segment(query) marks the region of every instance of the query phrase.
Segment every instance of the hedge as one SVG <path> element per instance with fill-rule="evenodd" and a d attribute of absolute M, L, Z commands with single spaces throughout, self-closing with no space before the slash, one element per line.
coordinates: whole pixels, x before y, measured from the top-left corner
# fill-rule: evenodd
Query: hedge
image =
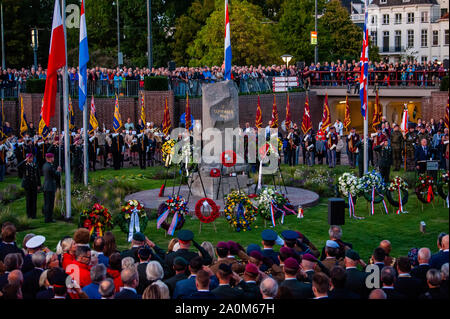
<path fill-rule="evenodd" d="M 449 89 L 449 76 L 444 76 L 441 81 L 440 86 L 440 91 L 448 91 Z"/>
<path fill-rule="evenodd" d="M 30 79 L 26 81 L 26 92 L 29 93 L 44 93 L 45 91 L 45 84 L 46 80 L 44 79 Z"/>
<path fill-rule="evenodd" d="M 168 85 L 168 78 L 163 76 L 154 76 L 150 77 L 145 77 L 144 80 L 144 89 L 147 91 L 167 91 L 169 90 Z"/>

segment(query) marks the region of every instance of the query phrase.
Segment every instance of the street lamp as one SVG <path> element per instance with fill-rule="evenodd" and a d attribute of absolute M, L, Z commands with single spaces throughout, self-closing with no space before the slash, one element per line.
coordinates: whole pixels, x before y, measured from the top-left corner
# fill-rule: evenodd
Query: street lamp
<path fill-rule="evenodd" d="M 37 70 L 37 59 L 38 41 L 38 30 L 36 27 L 31 30 L 31 37 L 32 43 L 31 45 L 33 49 L 34 55 L 34 69 Z"/>
<path fill-rule="evenodd" d="M 118 50 L 118 66 L 122 65 L 123 63 L 123 58 L 122 54 L 120 50 L 120 33 L 119 8 L 119 0 L 115 0 L 112 4 L 112 5 L 116 5 L 117 9 L 117 32 Z"/>
<path fill-rule="evenodd" d="M 152 38 L 152 34 L 151 21 L 152 17 L 151 10 L 151 0 L 147 0 L 147 41 L 148 61 L 148 67 L 151 71 L 153 67 L 153 53 Z"/>
<path fill-rule="evenodd" d="M 285 62 L 286 66 L 285 83 L 286 81 L 286 92 L 288 92 L 288 67 L 289 63 L 293 56 L 288 54 L 285 54 L 281 56 L 282 60 Z"/>

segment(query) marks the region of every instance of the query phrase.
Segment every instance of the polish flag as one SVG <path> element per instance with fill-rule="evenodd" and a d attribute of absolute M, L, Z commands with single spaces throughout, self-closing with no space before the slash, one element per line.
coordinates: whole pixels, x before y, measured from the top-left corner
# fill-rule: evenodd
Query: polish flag
<path fill-rule="evenodd" d="M 55 110 L 55 103 L 57 88 L 57 70 L 65 66 L 66 64 L 65 36 L 62 21 L 59 0 L 55 0 L 50 46 L 47 70 L 47 74 L 44 97 L 44 104 L 42 110 L 43 118 L 46 125 L 50 126 L 50 118 L 54 116 Z"/>

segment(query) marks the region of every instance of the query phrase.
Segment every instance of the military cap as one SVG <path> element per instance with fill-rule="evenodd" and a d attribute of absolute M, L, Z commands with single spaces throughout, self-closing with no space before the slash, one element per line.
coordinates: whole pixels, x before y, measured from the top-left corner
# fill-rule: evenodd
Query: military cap
<path fill-rule="evenodd" d="M 250 254 L 250 257 L 254 258 L 260 261 L 263 259 L 263 254 L 262 256 L 261 252 L 254 250 L 256 251 L 252 251 Z"/>
<path fill-rule="evenodd" d="M 239 251 L 239 247 L 237 243 L 233 241 L 228 241 L 227 243 L 229 250 Z"/>
<path fill-rule="evenodd" d="M 46 155 L 46 158 L 54 158 L 54 154 L 52 153 L 46 153 L 45 157 Z"/>
<path fill-rule="evenodd" d="M 332 240 L 327 240 L 326 245 L 326 247 L 335 248 L 339 248 L 339 246 L 337 242 Z"/>
<path fill-rule="evenodd" d="M 193 232 L 189 230 L 180 230 L 177 234 L 177 238 L 182 241 L 189 241 L 193 240 L 194 236 Z"/>
<path fill-rule="evenodd" d="M 151 253 L 151 250 L 149 248 L 145 247 L 143 248 L 142 248 L 138 250 L 138 254 L 141 259 L 146 260 L 150 257 Z"/>
<path fill-rule="evenodd" d="M 32 153 L 31 153 L 27 153 L 26 156 L 27 159 L 34 156 L 33 155 Z"/>
<path fill-rule="evenodd" d="M 248 244 L 247 251 L 247 255 L 249 255 L 252 253 L 250 252 L 256 251 L 260 252 L 261 250 L 260 246 L 256 244 L 250 244 L 249 246 Z"/>
<path fill-rule="evenodd" d="M 188 265 L 188 261 L 184 258 L 180 256 L 179 256 L 175 258 L 174 257 L 173 264 L 175 265 L 184 266 L 184 267 Z"/>
<path fill-rule="evenodd" d="M 299 268 L 299 264 L 295 258 L 289 257 L 284 262 L 284 266 L 287 268 L 293 269 L 295 270 Z"/>
<path fill-rule="evenodd" d="M 317 258 L 311 254 L 309 253 L 304 254 L 302 255 L 302 259 L 305 260 L 312 262 L 317 262 Z"/>
<path fill-rule="evenodd" d="M 259 270 L 258 269 L 254 264 L 250 263 L 248 263 L 245 268 L 245 272 L 252 274 L 256 274 L 255 275 L 259 274 Z"/>
<path fill-rule="evenodd" d="M 286 230 L 282 232 L 281 235 L 285 240 L 297 240 L 295 239 L 299 238 L 299 234 L 297 232 L 290 230 Z"/>
<path fill-rule="evenodd" d="M 286 255 L 284 254 L 286 254 L 290 256 L 294 256 L 295 255 L 295 251 L 292 248 L 288 247 L 281 247 L 280 250 L 280 254 Z"/>
<path fill-rule="evenodd" d="M 44 243 L 46 239 L 44 236 L 40 235 L 36 235 L 29 239 L 26 244 L 26 247 L 32 249 L 37 248 L 44 244 Z"/>
<path fill-rule="evenodd" d="M 273 241 L 277 240 L 278 236 L 276 232 L 274 230 L 270 229 L 265 229 L 267 230 L 263 230 L 261 234 L 262 239 L 268 241 Z"/>
<path fill-rule="evenodd" d="M 145 241 L 145 236 L 144 234 L 140 232 L 137 232 L 133 234 L 133 240 L 141 242 Z"/>
<path fill-rule="evenodd" d="M 222 263 L 219 265 L 219 269 L 223 271 L 225 274 L 226 275 L 232 274 L 232 270 L 231 265 L 225 264 L 226 263 Z"/>
<path fill-rule="evenodd" d="M 222 242 L 218 242 L 216 247 L 219 249 L 229 249 L 229 244 L 226 242 L 220 241 Z"/>
<path fill-rule="evenodd" d="M 348 251 L 347 249 L 345 256 L 348 257 L 348 258 L 356 261 L 356 260 L 360 260 L 360 256 L 359 255 L 355 250 L 351 249 L 349 249 Z"/>

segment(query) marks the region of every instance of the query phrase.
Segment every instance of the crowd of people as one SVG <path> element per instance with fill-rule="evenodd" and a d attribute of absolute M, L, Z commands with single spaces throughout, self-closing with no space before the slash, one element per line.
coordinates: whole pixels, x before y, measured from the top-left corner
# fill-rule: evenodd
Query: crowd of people
<path fill-rule="evenodd" d="M 387 240 L 381 241 L 368 259 L 361 258 L 353 244 L 344 241 L 341 226 L 330 226 L 329 239 L 324 243 L 312 243 L 304 233 L 292 230 L 284 230 L 280 235 L 271 228 L 261 231 L 261 245 L 254 243 L 245 247 L 234 241 L 204 242 L 200 244 L 194 240 L 194 234 L 188 230 L 179 230 L 165 250 L 140 232 L 134 233 L 129 249 L 118 251 L 113 233 L 108 231 L 92 240 L 91 235 L 86 228 L 77 229 L 72 236 L 63 236 L 53 252 L 47 246 L 45 236 L 31 233 L 25 235 L 22 243 L 16 243 L 16 228 L 12 223 L 6 222 L 2 225 L 0 247 L 0 299 L 216 299 L 239 300 L 284 299 L 448 299 L 449 259 L 449 235 L 444 233 L 439 234 L 436 247 L 411 248 L 408 254 L 396 257 L 392 256 L 392 244 Z M 319 252 L 318 244 L 325 245 Z"/>
<path fill-rule="evenodd" d="M 353 88 L 357 91 L 360 72 L 359 61 L 354 60 L 350 61 L 339 59 L 335 62 L 312 63 L 308 66 L 301 62 L 286 68 L 286 65 L 256 66 L 232 66 L 232 78 L 239 84 L 240 80 L 259 79 L 264 79 L 275 76 L 297 76 L 301 87 L 308 88 L 312 85 L 338 86 L 347 86 L 349 91 Z M 135 81 L 139 84 L 139 88 L 143 88 L 145 76 L 164 76 L 180 85 L 186 84 L 192 80 L 209 83 L 223 80 L 223 68 L 219 66 L 189 67 L 178 67 L 170 68 L 162 67 L 150 69 L 146 67 L 140 68 L 121 67 L 111 68 L 97 66 L 88 70 L 88 82 L 91 87 L 97 84 L 108 84 L 117 89 L 123 81 Z M 391 63 L 382 61 L 369 61 L 369 85 L 376 84 L 382 86 L 434 86 L 439 84 L 443 76 L 448 75 L 448 71 L 442 63 L 436 61 L 421 62 L 416 60 Z M 11 88 L 22 86 L 29 79 L 46 79 L 46 70 L 40 65 L 36 68 L 8 68 L 1 70 L 0 83 L 0 88 Z M 78 80 L 78 71 L 76 67 L 68 68 L 70 82 L 75 88 Z"/>

